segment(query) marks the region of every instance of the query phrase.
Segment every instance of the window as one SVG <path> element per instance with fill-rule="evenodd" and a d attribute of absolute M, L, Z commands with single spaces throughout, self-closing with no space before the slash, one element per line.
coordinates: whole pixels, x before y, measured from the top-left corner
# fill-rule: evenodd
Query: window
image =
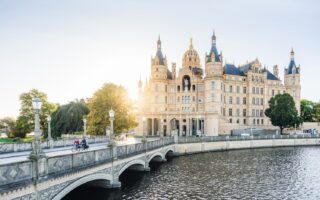
<path fill-rule="evenodd" d="M 264 120 L 262 118 L 261 120 L 261 124 L 263 125 L 264 124 Z"/>
<path fill-rule="evenodd" d="M 237 97 L 236 100 L 237 104 L 240 104 L 240 97 Z"/>
<path fill-rule="evenodd" d="M 230 85 L 229 88 L 229 92 L 232 93 L 233 91 L 232 85 Z"/>
<path fill-rule="evenodd" d="M 230 95 L 229 100 L 229 104 L 232 104 L 232 97 Z"/>
<path fill-rule="evenodd" d="M 256 94 L 259 94 L 259 88 L 257 86 L 256 90 Z"/>
<path fill-rule="evenodd" d="M 263 110 L 260 110 L 260 117 L 263 117 Z"/>
<path fill-rule="evenodd" d="M 261 105 L 263 105 L 263 99 L 262 97 L 260 101 Z"/>
<path fill-rule="evenodd" d="M 239 119 L 238 118 L 236 122 L 237 122 L 238 125 L 239 123 Z"/>
<path fill-rule="evenodd" d="M 195 91 L 195 87 L 196 89 L 195 85 L 192 85 L 192 90 Z"/>
<path fill-rule="evenodd" d="M 258 118 L 257 120 L 257 124 L 259 125 L 260 124 L 260 120 Z"/>
<path fill-rule="evenodd" d="M 255 126 L 255 119 L 253 119 L 253 123 Z"/>
<path fill-rule="evenodd" d="M 246 109 L 243 109 L 243 115 L 245 118 L 246 114 Z"/>
<path fill-rule="evenodd" d="M 257 98 L 256 100 L 256 104 L 259 105 L 259 100 L 261 99 Z"/>
<path fill-rule="evenodd" d="M 255 105 L 255 98 L 252 98 L 252 104 Z"/>
<path fill-rule="evenodd" d="M 238 118 L 240 115 L 240 109 L 237 109 L 236 111 L 237 113 Z"/>
<path fill-rule="evenodd" d="M 253 118 L 255 115 L 255 110 L 253 108 L 252 113 Z"/>
<path fill-rule="evenodd" d="M 177 86 L 177 91 L 180 92 L 180 86 Z"/>
<path fill-rule="evenodd" d="M 230 117 L 229 122 L 232 123 L 232 118 L 231 119 Z"/>
<path fill-rule="evenodd" d="M 165 103 L 167 103 L 167 96 L 165 96 Z"/>
<path fill-rule="evenodd" d="M 243 87 L 243 93 L 246 94 L 246 87 Z"/>
<path fill-rule="evenodd" d="M 257 108 L 256 113 L 257 118 L 259 115 L 259 110 Z"/>
<path fill-rule="evenodd" d="M 229 108 L 229 116 L 232 116 L 232 108 Z"/>
<path fill-rule="evenodd" d="M 243 119 L 243 124 L 246 124 L 246 119 Z"/>
<path fill-rule="evenodd" d="M 273 89 L 272 91 L 272 96 L 276 95 L 275 94 L 275 91 Z"/>
<path fill-rule="evenodd" d="M 237 93 L 240 93 L 240 86 L 238 86 L 236 87 Z"/>
<path fill-rule="evenodd" d="M 223 116 L 225 116 L 226 112 L 225 113 L 225 108 L 223 108 Z"/>
<path fill-rule="evenodd" d="M 165 92 L 167 92 L 167 85 L 165 85 Z"/>
<path fill-rule="evenodd" d="M 255 87 L 252 88 L 252 93 L 255 94 Z"/>
<path fill-rule="evenodd" d="M 243 104 L 246 104 L 246 97 L 243 97 Z"/>
<path fill-rule="evenodd" d="M 261 94 L 263 94 L 263 88 L 261 88 L 260 91 Z"/>
<path fill-rule="evenodd" d="M 215 88 L 215 82 L 213 80 L 211 83 L 211 89 L 214 90 Z"/>
<path fill-rule="evenodd" d="M 214 93 L 212 93 L 211 96 L 211 101 L 214 102 Z"/>
<path fill-rule="evenodd" d="M 198 85 L 198 91 L 203 91 L 203 85 Z"/>

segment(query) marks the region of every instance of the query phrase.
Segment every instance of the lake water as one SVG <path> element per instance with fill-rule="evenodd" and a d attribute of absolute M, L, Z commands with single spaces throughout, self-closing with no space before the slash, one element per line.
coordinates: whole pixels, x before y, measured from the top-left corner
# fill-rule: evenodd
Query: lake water
<path fill-rule="evenodd" d="M 286 199 L 320 199 L 320 147 L 287 147 L 285 148 L 270 148 L 207 153 L 170 158 L 167 163 L 151 163 L 151 172 L 126 172 L 119 178 L 122 183 L 122 188 L 117 190 L 112 190 L 83 186 L 78 188 L 63 199 L 85 199 L 89 200 L 126 199 L 196 199 Z"/>

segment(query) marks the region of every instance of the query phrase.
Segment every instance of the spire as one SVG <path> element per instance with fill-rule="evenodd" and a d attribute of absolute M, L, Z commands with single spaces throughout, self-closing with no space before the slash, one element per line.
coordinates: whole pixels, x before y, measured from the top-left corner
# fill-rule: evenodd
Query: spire
<path fill-rule="evenodd" d="M 193 49 L 192 38 L 190 38 L 189 49 Z"/>
<path fill-rule="evenodd" d="M 294 60 L 294 54 L 295 54 L 293 49 L 292 47 L 290 54 L 291 61 L 292 60 Z"/>
<path fill-rule="evenodd" d="M 212 46 L 215 46 L 216 44 L 216 38 L 215 31 L 213 28 L 212 42 Z"/>
<path fill-rule="evenodd" d="M 160 50 L 161 50 L 161 45 L 160 34 L 158 37 L 157 45 L 157 49 Z"/>
<path fill-rule="evenodd" d="M 139 89 L 143 88 L 142 87 L 142 84 L 141 75 L 140 73 L 140 78 L 138 84 Z"/>

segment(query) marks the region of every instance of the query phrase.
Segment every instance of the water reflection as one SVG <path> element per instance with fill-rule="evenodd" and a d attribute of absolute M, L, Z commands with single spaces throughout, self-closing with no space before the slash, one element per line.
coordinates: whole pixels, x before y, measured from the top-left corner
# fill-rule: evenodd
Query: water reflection
<path fill-rule="evenodd" d="M 151 171 L 146 173 L 140 172 L 126 172 L 120 178 L 122 185 L 122 189 L 113 191 L 102 189 L 83 186 L 77 189 L 64 199 L 93 199 L 97 200 L 118 199 L 229 199 L 320 199 L 320 192 L 317 191 L 320 186 L 320 177 L 317 172 L 320 167 L 320 147 L 305 147 L 295 148 L 291 148 L 274 148 L 243 150 L 223 152 L 215 152 L 178 157 L 161 164 L 151 164 Z"/>

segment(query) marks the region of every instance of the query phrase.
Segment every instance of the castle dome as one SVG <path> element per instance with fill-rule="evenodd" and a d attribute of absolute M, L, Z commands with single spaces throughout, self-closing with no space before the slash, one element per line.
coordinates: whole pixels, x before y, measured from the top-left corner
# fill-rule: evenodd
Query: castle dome
<path fill-rule="evenodd" d="M 190 40 L 189 49 L 184 53 L 183 58 L 183 67 L 200 67 L 200 61 L 198 52 L 193 48 L 192 39 L 192 37 Z"/>

